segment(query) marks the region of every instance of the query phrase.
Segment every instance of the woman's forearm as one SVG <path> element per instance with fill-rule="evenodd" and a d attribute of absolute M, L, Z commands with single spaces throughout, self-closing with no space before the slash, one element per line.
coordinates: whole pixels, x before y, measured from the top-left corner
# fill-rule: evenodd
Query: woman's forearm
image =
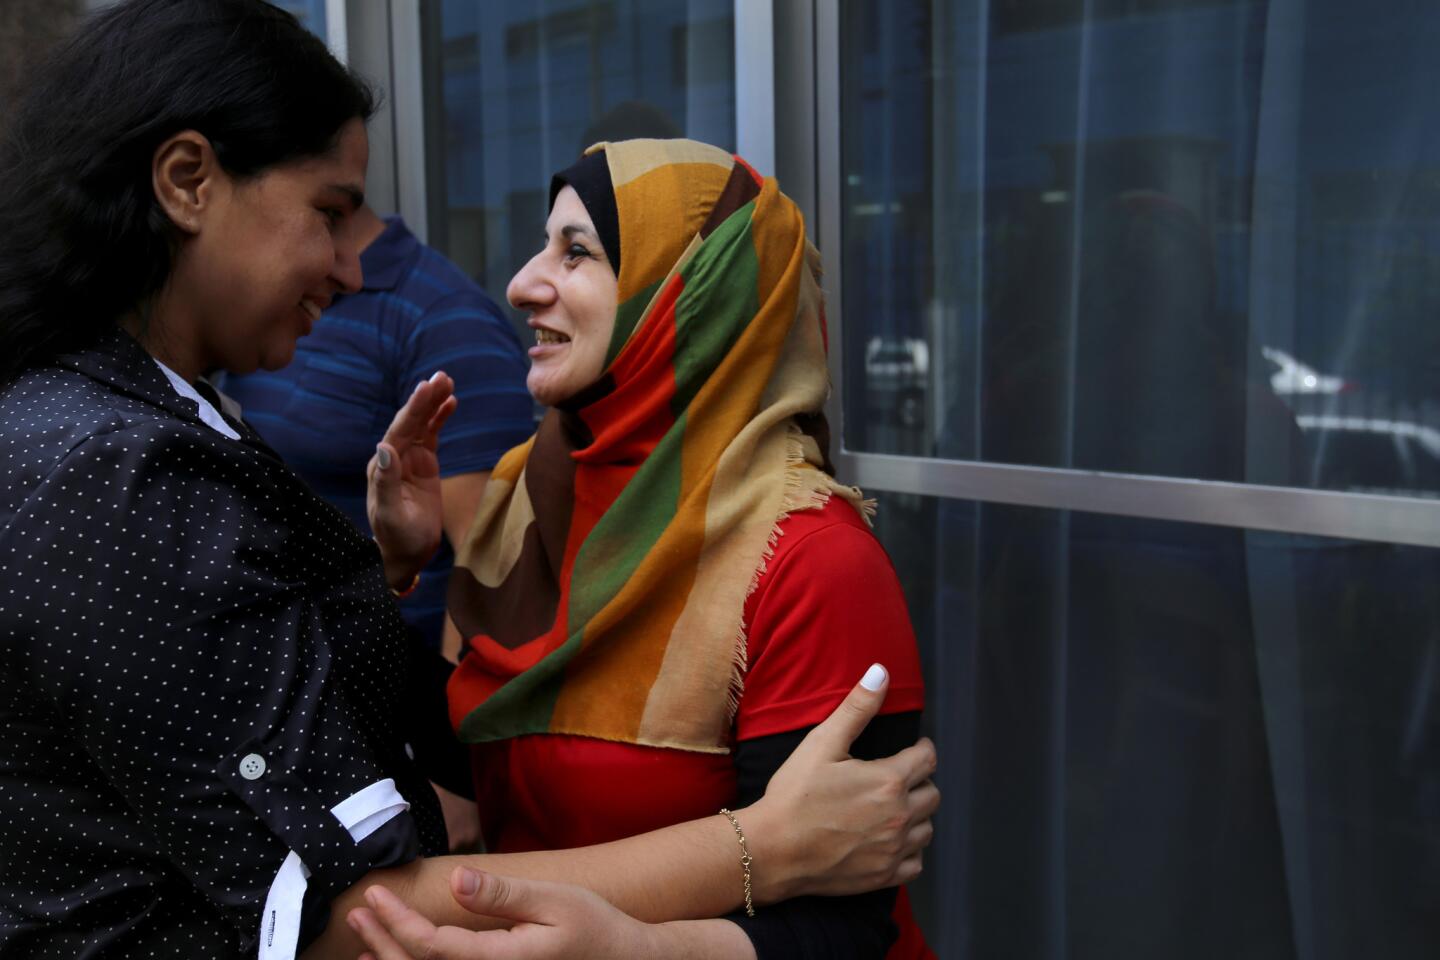
<path fill-rule="evenodd" d="M 501 917 L 521 926 L 509 929 L 469 930 L 454 925 L 440 927 L 380 886 L 366 892 L 367 907 L 351 911 L 346 919 L 376 957 L 442 960 L 471 960 L 500 955 L 515 958 L 571 958 L 587 960 L 673 960 L 676 956 L 698 960 L 757 960 L 757 952 L 744 931 L 727 920 L 689 920 L 654 924 L 637 921 L 592 892 L 572 884 L 526 880 L 456 868 L 451 877 L 450 896 L 471 915 Z"/>
<path fill-rule="evenodd" d="M 689 960 L 756 960 L 755 947 L 742 929 L 727 920 L 701 920 L 697 921 L 683 921 L 661 924 L 653 931 L 652 941 L 655 945 L 654 956 L 656 960 L 683 957 Z"/>
<path fill-rule="evenodd" d="M 508 876 L 573 883 L 592 890 L 629 915 L 648 922 L 714 918 L 739 907 L 743 893 L 740 853 L 728 821 L 718 815 L 615 841 L 576 849 L 508 854 L 482 855 L 462 859 L 466 865 Z M 448 886 L 452 858 L 446 858 L 438 869 L 425 871 L 416 897 L 436 897 L 454 909 Z"/>
<path fill-rule="evenodd" d="M 735 834 L 727 819 L 718 815 L 607 843 L 569 850 L 452 856 L 422 859 L 400 868 L 372 871 L 334 901 L 325 933 L 304 954 L 305 960 L 352 959 L 365 948 L 344 920 L 350 910 L 365 906 L 364 891 L 374 884 L 386 886 L 437 926 L 450 925 L 476 929 L 504 925 L 482 918 L 458 905 L 450 893 L 450 874 L 460 864 L 504 876 L 573 883 L 592 890 L 630 916 L 652 923 L 718 917 L 740 907 L 743 897 L 743 876 Z M 752 807 L 737 812 L 756 860 L 752 869 L 757 881 L 764 877 L 767 861 L 775 868 L 784 858 L 771 859 L 766 853 L 773 850 L 763 816 Z M 763 902 L 783 897 L 786 879 L 772 871 L 756 897 Z M 690 927 L 675 935 L 690 936 Z"/>

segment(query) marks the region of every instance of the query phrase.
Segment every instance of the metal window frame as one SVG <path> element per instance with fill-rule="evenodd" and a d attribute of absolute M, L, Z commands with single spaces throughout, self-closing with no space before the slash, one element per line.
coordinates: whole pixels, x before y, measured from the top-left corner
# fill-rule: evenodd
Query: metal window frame
<path fill-rule="evenodd" d="M 330 28 L 327 41 L 334 51 L 343 40 L 346 64 L 362 77 L 375 84 L 380 97 L 379 108 L 368 124 L 369 144 L 369 165 L 366 181 L 366 203 L 379 214 L 388 215 L 399 211 L 392 92 L 394 85 L 391 29 L 392 15 L 390 0 L 342 0 L 343 16 L 343 39 Z"/>
<path fill-rule="evenodd" d="M 396 189 L 396 207 L 411 231 L 423 242 L 428 243 L 430 230 L 427 185 L 425 110 L 421 0 L 389 0 L 391 49 L 391 115 L 393 126 L 393 159 Z"/>
<path fill-rule="evenodd" d="M 326 13 L 326 43 L 332 53 L 339 61 L 348 65 L 349 61 L 348 40 L 348 14 L 346 0 L 325 0 L 324 8 Z"/>
<path fill-rule="evenodd" d="M 838 258 L 842 236 L 840 0 L 814 0 L 814 162 L 819 246 L 831 254 L 825 285 L 833 393 L 827 409 L 840 450 L 833 456 L 840 476 L 869 490 L 1206 524 L 1277 532 L 1440 548 L 1440 500 L 1125 474 L 888 455 L 853 450 L 844 446 L 843 410 L 838 400 L 843 390 L 844 311 Z M 783 112 L 775 118 L 781 130 L 796 120 Z"/>
<path fill-rule="evenodd" d="M 775 0 L 734 0 L 734 69 L 736 125 L 736 151 L 760 171 L 775 170 L 776 138 L 775 66 Z"/>
<path fill-rule="evenodd" d="M 361 76 L 376 82 L 382 94 L 379 109 L 369 124 L 370 160 L 367 178 L 367 203 L 379 214 L 400 213 L 413 233 L 427 243 L 430 228 L 427 189 L 424 74 L 421 0 L 327 0 L 327 41 L 333 51 Z"/>
<path fill-rule="evenodd" d="M 388 202 L 383 212 L 398 211 L 419 239 L 428 243 L 432 219 L 427 184 L 431 167 L 427 165 L 425 76 L 422 0 L 326 0 L 346 11 L 341 24 L 384 29 L 389 42 L 383 50 L 353 51 L 353 65 L 363 74 L 386 78 L 389 91 L 381 114 L 372 121 L 371 179 L 381 187 L 370 191 Z M 761 170 L 776 169 L 776 86 L 775 29 L 777 10 L 774 0 L 733 0 L 737 151 Z M 331 46 L 351 54 L 351 34 L 343 28 L 330 36 Z M 798 6 L 808 6 L 809 0 L 792 0 Z"/>

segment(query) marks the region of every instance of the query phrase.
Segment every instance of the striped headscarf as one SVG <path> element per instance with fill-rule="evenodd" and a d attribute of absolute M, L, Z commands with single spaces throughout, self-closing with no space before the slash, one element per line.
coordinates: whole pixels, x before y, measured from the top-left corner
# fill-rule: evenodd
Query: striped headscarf
<path fill-rule="evenodd" d="M 747 665 L 743 608 L 772 550 L 779 522 L 791 511 L 818 508 L 835 494 L 862 508 L 858 490 L 840 485 L 828 473 L 823 406 L 829 387 L 817 250 L 806 240 L 802 215 L 771 178 L 762 178 L 741 159 L 714 147 L 686 140 L 637 140 L 591 146 L 606 153 L 619 219 L 618 311 L 607 366 L 599 382 L 549 412 L 531 441 L 509 452 L 494 469 L 467 542 L 460 547 L 449 593 L 450 612 L 468 646 L 449 686 L 451 717 L 463 741 L 481 742 L 539 733 L 561 733 L 702 752 L 725 752 Z"/>

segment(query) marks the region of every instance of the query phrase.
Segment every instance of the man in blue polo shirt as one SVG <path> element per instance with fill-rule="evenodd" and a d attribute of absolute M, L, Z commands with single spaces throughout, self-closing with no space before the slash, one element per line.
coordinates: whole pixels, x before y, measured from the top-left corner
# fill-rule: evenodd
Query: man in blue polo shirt
<path fill-rule="evenodd" d="M 362 231 L 363 290 L 337 298 L 298 345 L 293 363 L 281 370 L 226 377 L 224 391 L 241 404 L 245 417 L 315 491 L 344 512 L 367 534 L 365 468 L 384 430 L 417 384 L 441 368 L 455 379 L 460 404 L 440 435 L 438 452 L 444 501 L 446 541 L 400 609 L 428 646 L 441 649 L 448 573 L 454 558 L 448 542 L 465 536 L 490 470 L 505 451 L 527 439 L 534 431 L 533 404 L 525 385 L 527 360 L 516 334 L 497 304 L 456 266 L 417 239 L 398 217 L 382 220 L 367 207 L 360 210 L 355 227 Z"/>

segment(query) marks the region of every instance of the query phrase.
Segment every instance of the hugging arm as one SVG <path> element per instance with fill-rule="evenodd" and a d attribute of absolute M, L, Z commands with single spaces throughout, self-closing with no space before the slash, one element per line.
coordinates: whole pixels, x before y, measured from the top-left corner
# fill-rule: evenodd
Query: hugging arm
<path fill-rule="evenodd" d="M 917 649 L 900 583 L 880 543 L 849 507 L 834 503 L 823 512 L 792 517 L 784 546 L 776 555 L 754 598 L 748 618 L 753 658 L 737 724 L 738 741 L 734 753 L 739 803 L 760 795 L 794 748 L 830 706 L 844 696 L 851 673 L 878 658 L 894 670 L 886 707 L 894 713 L 875 718 L 853 744 L 851 755 L 864 759 L 887 756 L 917 739 L 924 687 Z M 897 894 L 893 887 L 841 897 L 798 897 L 750 916 L 730 915 L 749 934 L 761 958 L 884 958 L 900 931 L 892 919 Z M 917 827 L 928 838 L 929 822 Z"/>
<path fill-rule="evenodd" d="M 878 710 L 886 692 L 856 687 L 830 718 L 810 732 L 772 780 L 770 787 L 756 803 L 737 811 L 757 864 L 755 901 L 762 905 L 810 893 L 847 894 L 902 883 L 919 872 L 921 850 L 929 838 L 927 823 L 939 800 L 928 780 L 936 762 L 933 746 L 926 740 L 883 760 L 864 762 L 849 758 L 851 743 Z M 504 921 L 478 916 L 453 897 L 451 882 L 455 866 L 463 866 L 525 881 L 559 881 L 583 885 L 629 916 L 651 923 L 722 916 L 741 906 L 742 892 L 738 849 L 730 822 L 718 815 L 614 842 L 572 850 L 431 859 L 366 877 L 334 902 L 329 926 L 306 958 L 352 957 L 361 949 L 356 933 L 344 920 L 350 910 L 366 906 L 365 891 L 375 883 L 391 888 L 422 920 L 440 929 L 497 927 Z M 704 926 L 665 928 L 665 936 L 713 935 L 734 944 L 735 926 L 708 920 Z M 600 922 L 598 914 L 582 912 L 580 922 Z M 749 956 L 747 943 L 743 952 L 717 955 Z"/>
<path fill-rule="evenodd" d="M 371 907 L 354 911 L 348 919 L 370 949 L 361 960 L 511 960 L 642 960 L 683 957 L 693 960 L 753 960 L 755 955 L 743 931 L 724 920 L 681 921 L 652 925 L 636 921 L 588 890 L 573 885 L 521 880 L 457 869 L 451 877 L 453 898 L 474 914 L 507 919 L 513 927 L 475 932 L 452 926 L 437 928 L 381 887 L 373 888 L 368 897 Z"/>
<path fill-rule="evenodd" d="M 740 926 L 752 942 L 759 960 L 823 958 L 833 960 L 884 957 L 899 933 L 892 918 L 896 897 L 895 886 L 844 896 L 805 896 L 792 898 L 747 916 L 743 911 L 734 911 L 725 918 Z M 808 732 L 804 729 L 744 741 L 736 746 L 735 761 L 738 775 L 737 802 L 746 805 L 762 795 L 768 781 Z M 871 759 L 891 755 L 918 740 L 920 714 L 909 712 L 877 717 L 857 739 L 850 753 L 860 759 Z"/>

